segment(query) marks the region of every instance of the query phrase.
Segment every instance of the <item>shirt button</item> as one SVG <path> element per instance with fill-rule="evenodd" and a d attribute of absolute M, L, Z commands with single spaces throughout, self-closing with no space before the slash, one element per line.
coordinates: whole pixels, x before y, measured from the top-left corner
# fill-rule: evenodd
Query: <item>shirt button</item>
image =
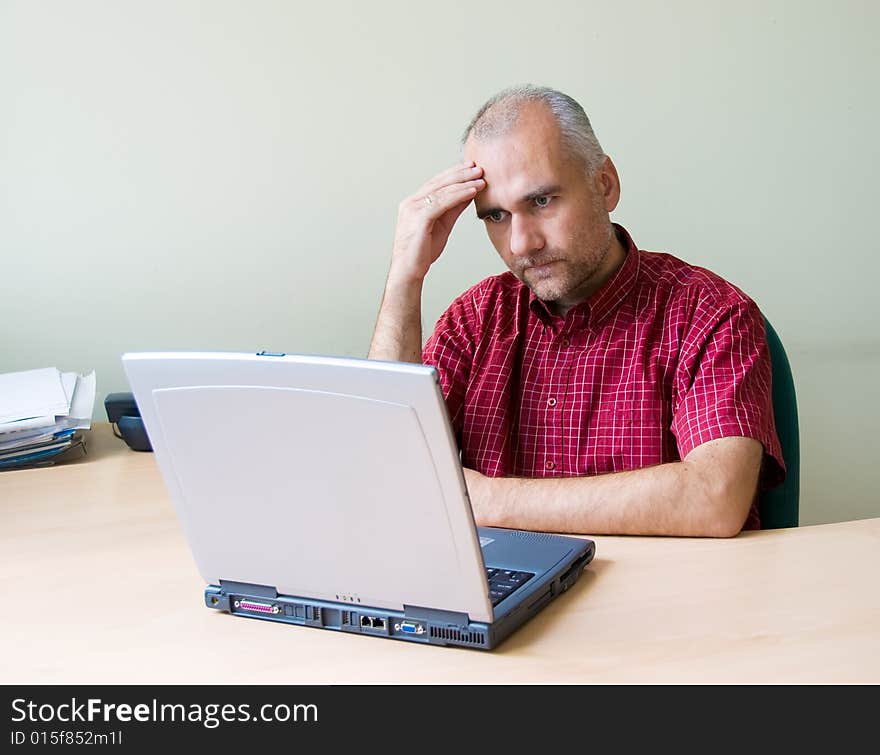
<path fill-rule="evenodd" d="M 565 348 L 569 347 L 570 345 L 570 339 L 566 337 L 561 340 L 561 346 Z"/>
<path fill-rule="evenodd" d="M 552 408 L 556 406 L 557 402 L 558 401 L 554 398 L 552 397 L 547 400 L 547 405 Z"/>
<path fill-rule="evenodd" d="M 547 460 L 545 463 L 545 469 L 550 470 L 556 469 L 555 468 L 555 463 L 551 460 Z"/>

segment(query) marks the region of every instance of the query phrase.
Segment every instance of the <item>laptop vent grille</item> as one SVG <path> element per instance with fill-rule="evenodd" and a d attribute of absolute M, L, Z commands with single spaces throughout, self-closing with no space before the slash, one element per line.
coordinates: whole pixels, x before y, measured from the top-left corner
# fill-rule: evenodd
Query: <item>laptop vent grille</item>
<path fill-rule="evenodd" d="M 430 637 L 464 644 L 481 645 L 485 644 L 485 635 L 480 632 L 465 632 L 454 628 L 430 626 Z"/>
<path fill-rule="evenodd" d="M 351 617 L 351 611 L 342 611 L 341 619 L 342 625 L 347 626 L 352 624 Z"/>
<path fill-rule="evenodd" d="M 553 540 L 554 536 L 546 533 L 522 531 L 510 531 L 508 534 L 513 537 L 525 540 L 535 540 L 542 541 Z"/>

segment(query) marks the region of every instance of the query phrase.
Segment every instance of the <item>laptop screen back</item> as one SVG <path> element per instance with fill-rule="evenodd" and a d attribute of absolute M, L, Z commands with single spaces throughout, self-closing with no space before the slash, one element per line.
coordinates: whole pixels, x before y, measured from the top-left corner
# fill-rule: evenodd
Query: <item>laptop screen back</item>
<path fill-rule="evenodd" d="M 227 580 L 275 587 L 279 593 L 395 609 L 413 604 L 466 613 L 476 620 L 491 620 L 481 555 L 457 455 L 433 368 L 342 358 L 198 353 L 126 354 L 123 361 L 157 459 L 203 579 L 212 585 Z"/>

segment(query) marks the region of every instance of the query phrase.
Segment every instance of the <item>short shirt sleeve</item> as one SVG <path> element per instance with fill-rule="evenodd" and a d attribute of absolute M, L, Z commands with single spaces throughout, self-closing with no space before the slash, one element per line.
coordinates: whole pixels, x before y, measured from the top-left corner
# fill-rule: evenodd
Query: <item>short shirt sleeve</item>
<path fill-rule="evenodd" d="M 466 392 L 472 365 L 474 350 L 473 334 L 475 323 L 475 311 L 470 301 L 472 290 L 457 298 L 439 318 L 432 334 L 422 349 L 422 362 L 437 369 L 442 390 L 456 436 L 460 436 L 462 428 Z"/>
<path fill-rule="evenodd" d="M 748 299 L 719 307 L 699 307 L 692 320 L 683 344 L 674 386 L 672 431 L 676 439 L 681 459 L 699 445 L 719 438 L 736 436 L 753 438 L 762 443 L 765 453 L 762 476 L 762 487 L 771 487 L 784 480 L 785 468 L 775 427 L 772 402 L 771 366 L 763 317 L 757 306 Z"/>

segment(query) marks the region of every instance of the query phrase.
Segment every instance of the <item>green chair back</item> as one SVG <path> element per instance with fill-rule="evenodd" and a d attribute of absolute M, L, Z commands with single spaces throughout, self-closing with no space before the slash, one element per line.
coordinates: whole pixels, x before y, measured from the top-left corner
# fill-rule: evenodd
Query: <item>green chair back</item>
<path fill-rule="evenodd" d="M 786 478 L 782 484 L 761 493 L 759 497 L 759 507 L 762 529 L 797 527 L 799 520 L 799 426 L 795 388 L 790 364 L 780 338 L 770 323 L 765 317 L 766 336 L 772 365 L 772 396 L 776 428 L 786 466 Z"/>

